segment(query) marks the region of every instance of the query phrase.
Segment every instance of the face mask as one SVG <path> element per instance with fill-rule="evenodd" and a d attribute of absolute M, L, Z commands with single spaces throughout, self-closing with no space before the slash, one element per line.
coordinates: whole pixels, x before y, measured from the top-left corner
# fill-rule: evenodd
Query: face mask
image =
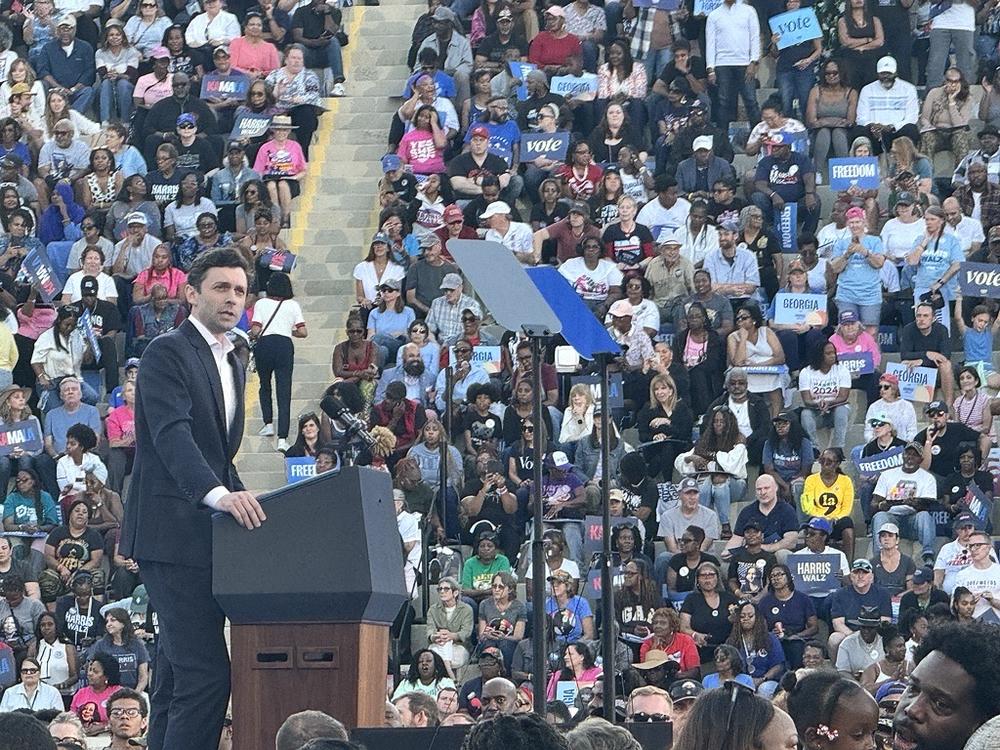
<path fill-rule="evenodd" d="M 425 369 L 425 364 L 421 359 L 417 359 L 406 362 L 403 367 L 405 374 L 415 377 L 418 377 L 424 373 Z"/>

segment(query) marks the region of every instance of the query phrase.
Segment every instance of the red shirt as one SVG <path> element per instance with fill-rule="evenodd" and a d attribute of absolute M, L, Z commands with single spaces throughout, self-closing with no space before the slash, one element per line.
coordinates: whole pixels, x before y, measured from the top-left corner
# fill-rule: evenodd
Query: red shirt
<path fill-rule="evenodd" d="M 581 177 L 577 175 L 572 165 L 565 165 L 558 174 L 565 179 L 569 187 L 573 200 L 588 200 L 594 192 L 597 184 L 604 171 L 598 166 L 592 163 L 587 166 L 586 173 Z"/>
<path fill-rule="evenodd" d="M 454 259 L 447 249 L 447 241 L 452 238 L 450 237 L 447 226 L 435 230 L 435 234 L 442 240 L 442 257 L 445 261 L 454 263 Z M 476 240 L 480 239 L 476 230 L 464 224 L 457 238 L 464 240 L 469 239 Z"/>
<path fill-rule="evenodd" d="M 700 659 L 696 645 L 691 636 L 680 632 L 675 632 L 669 644 L 654 636 L 646 639 L 640 646 L 639 657 L 640 663 L 644 661 L 649 650 L 655 649 L 665 651 L 667 655 L 680 663 L 680 671 L 684 672 L 700 666 Z"/>
<path fill-rule="evenodd" d="M 574 56 L 578 57 L 582 55 L 582 47 L 580 41 L 575 35 L 567 33 L 563 38 L 557 38 L 547 31 L 540 31 L 529 45 L 529 61 L 541 67 L 551 65 L 562 66 L 566 65 L 569 58 Z"/>

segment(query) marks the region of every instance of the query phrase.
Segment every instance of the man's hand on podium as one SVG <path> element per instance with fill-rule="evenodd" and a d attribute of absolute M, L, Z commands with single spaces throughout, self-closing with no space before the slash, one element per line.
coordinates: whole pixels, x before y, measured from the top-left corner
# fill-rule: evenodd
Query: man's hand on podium
<path fill-rule="evenodd" d="M 232 515 L 241 526 L 248 529 L 259 528 L 266 519 L 265 513 L 254 495 L 247 491 L 229 492 L 218 500 L 218 509 Z"/>

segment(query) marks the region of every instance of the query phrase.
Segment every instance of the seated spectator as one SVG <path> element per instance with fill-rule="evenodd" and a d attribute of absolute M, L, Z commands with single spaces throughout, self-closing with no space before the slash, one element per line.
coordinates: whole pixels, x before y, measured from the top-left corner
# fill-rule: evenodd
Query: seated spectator
<path fill-rule="evenodd" d="M 543 244 L 551 240 L 555 242 L 556 249 L 555 258 L 563 265 L 577 257 L 579 247 L 587 240 L 594 238 L 601 239 L 601 230 L 592 224 L 590 207 L 584 201 L 575 201 L 569 205 L 568 216 L 534 232 L 532 243 L 534 257 L 541 259 L 544 251 Z M 636 226 L 633 221 L 631 225 L 634 231 Z"/>
<path fill-rule="evenodd" d="M 127 610 L 118 607 L 114 607 L 104 612 L 105 626 L 105 634 L 88 649 L 88 659 L 92 660 L 101 654 L 110 656 L 118 662 L 119 670 L 119 685 L 141 692 L 146 690 L 149 680 L 149 656 L 145 646 L 136 635 L 130 614 Z"/>
<path fill-rule="evenodd" d="M 969 84 L 961 70 L 956 67 L 949 67 L 945 72 L 943 84 L 927 91 L 922 106 L 918 126 L 921 132 L 921 151 L 932 154 L 944 150 L 950 150 L 956 162 L 969 152 L 972 144 L 972 136 L 969 125 L 974 103 L 970 95 Z"/>
<path fill-rule="evenodd" d="M 118 302 L 118 292 L 113 278 L 104 271 L 106 261 L 103 253 L 97 246 L 85 249 L 81 256 L 81 269 L 71 274 L 64 288 L 62 298 L 63 304 L 67 306 L 71 303 L 80 303 L 84 296 L 84 287 L 94 291 L 96 298 L 113 306 Z M 92 283 L 84 284 L 88 278 Z M 79 315 L 84 311 L 79 307 Z"/>
<path fill-rule="evenodd" d="M 628 39 L 620 38 L 612 41 L 606 46 L 606 62 L 597 68 L 598 80 L 597 101 L 620 100 L 628 114 L 634 132 L 642 139 L 646 129 L 647 117 L 645 102 L 647 91 L 647 72 L 645 66 L 637 63 L 633 58 Z"/>
<path fill-rule="evenodd" d="M 159 282 L 150 286 L 149 297 L 146 301 L 131 308 L 126 348 L 129 356 L 140 356 L 149 342 L 158 336 L 168 332 L 179 326 L 186 317 L 186 311 L 177 300 L 171 298 L 165 286 Z"/>
<path fill-rule="evenodd" d="M 57 22 L 55 38 L 45 44 L 42 48 L 37 61 L 38 75 L 48 86 L 66 92 L 71 99 L 73 108 L 79 112 L 84 113 L 89 109 L 94 93 L 93 85 L 96 75 L 94 49 L 89 43 L 77 38 L 77 18 L 71 13 L 64 13 Z"/>
<path fill-rule="evenodd" d="M 550 575 L 549 580 L 552 585 L 552 595 L 548 596 L 545 602 L 545 611 L 552 620 L 556 642 L 571 648 L 576 645 L 578 655 L 587 650 L 586 644 L 578 641 L 588 642 L 594 640 L 595 632 L 591 609 L 586 599 L 577 595 L 577 584 L 566 571 L 560 570 Z"/>
<path fill-rule="evenodd" d="M 140 62 L 140 52 L 131 46 L 127 38 L 121 21 L 112 17 L 105 24 L 103 41 L 95 56 L 95 63 L 99 82 L 98 93 L 100 118 L 102 122 L 108 122 L 113 119 L 128 122 L 131 113 L 133 90 Z"/>
<path fill-rule="evenodd" d="M 906 638 L 893 626 L 884 626 L 879 632 L 885 656 L 876 663 L 868 666 L 861 675 L 860 680 L 861 685 L 871 693 L 875 694 L 880 686 L 895 680 L 906 682 L 912 667 L 912 663 L 906 654 Z"/>
<path fill-rule="evenodd" d="M 524 603 L 517 598 L 516 581 L 508 571 L 495 573 L 491 581 L 492 596 L 480 602 L 478 614 L 477 639 L 482 654 L 488 649 L 498 649 L 503 656 L 503 667 L 511 660 L 516 644 L 523 639 L 527 620 L 527 610 Z"/>
<path fill-rule="evenodd" d="M 133 294 L 133 303 L 140 303 L 148 299 L 148 293 L 142 294 L 139 300 L 134 299 L 135 281 L 145 270 L 147 282 L 151 277 L 148 271 L 152 267 L 156 248 L 161 247 L 161 240 L 148 232 L 148 218 L 139 210 L 126 216 L 127 236 L 115 244 L 113 251 L 109 257 L 118 297 L 126 299 Z M 170 282 L 165 277 L 160 281 Z M 169 249 L 167 255 L 169 261 Z"/>
<path fill-rule="evenodd" d="M 57 484 L 60 490 L 60 501 L 64 501 L 71 496 L 80 494 L 86 488 L 85 477 L 87 473 L 93 472 L 104 482 L 107 478 L 107 471 L 97 454 L 92 452 L 97 446 L 97 435 L 92 429 L 82 424 L 76 424 L 67 429 L 65 453 L 57 462 L 56 474 Z"/>
<path fill-rule="evenodd" d="M 721 573 L 717 564 L 705 558 L 697 567 L 695 575 L 696 587 L 684 600 L 681 610 L 681 632 L 691 636 L 698 648 L 700 661 L 705 664 L 715 659 L 715 649 L 724 643 L 731 633 L 730 612 L 736 608 L 737 600 L 729 591 L 721 580 Z"/>
<path fill-rule="evenodd" d="M 964 443 L 958 447 L 957 466 L 955 471 L 946 478 L 942 486 L 944 491 L 941 501 L 950 514 L 954 517 L 965 511 L 967 506 L 966 497 L 967 490 L 974 484 L 981 490 L 988 494 L 992 491 L 989 485 L 992 474 L 979 468 L 982 464 L 981 453 L 976 445 L 970 443 Z"/>
<path fill-rule="evenodd" d="M 850 129 L 854 127 L 857 115 L 858 93 L 850 84 L 843 72 L 841 62 L 835 59 L 828 59 L 820 65 L 820 79 L 810 91 L 802 122 L 810 129 L 817 172 L 823 177 L 829 180 L 828 158 L 845 158 L 848 154 L 848 138 Z"/>
<path fill-rule="evenodd" d="M 878 620 L 889 622 L 892 610 L 890 595 L 885 589 L 874 583 L 873 567 L 867 559 L 859 558 L 852 563 L 849 584 L 830 596 L 830 612 L 832 627 L 829 643 L 832 661 L 838 664 L 838 649 L 846 637 L 858 631 L 862 625 L 862 618 L 869 619 L 870 623 L 866 627 L 878 628 Z M 869 614 L 862 615 L 863 610 L 868 610 Z M 874 640 L 869 637 L 866 642 L 870 643 Z"/>
<path fill-rule="evenodd" d="M 227 145 L 226 156 L 223 165 L 212 177 L 211 198 L 219 210 L 220 220 L 227 231 L 235 231 L 244 235 L 252 224 L 255 209 L 263 203 L 262 194 L 267 199 L 269 206 L 273 204 L 266 192 L 261 192 L 259 182 L 261 175 L 249 167 L 246 160 L 246 150 L 244 144 L 239 141 L 232 141 Z M 258 183 L 255 187 L 256 193 L 252 203 L 244 201 L 244 186 L 252 182 Z M 243 224 L 242 232 L 238 226 L 237 211 L 244 203 Z"/>
<path fill-rule="evenodd" d="M 101 569 L 104 542 L 100 534 L 89 527 L 91 515 L 89 504 L 81 498 L 73 501 L 67 510 L 65 522 L 50 532 L 45 543 L 45 555 L 46 569 L 39 574 L 39 584 L 44 602 L 49 603 L 68 591 L 71 580 L 82 571 L 91 575 L 98 574 L 103 588 L 103 573 Z"/>
<path fill-rule="evenodd" d="M 690 201 L 697 199 L 706 201 L 713 197 L 712 188 L 718 181 L 731 179 L 735 177 L 732 166 L 726 160 L 714 154 L 714 142 L 712 136 L 699 136 L 692 142 L 693 156 L 679 162 L 676 173 L 679 192 Z"/>
<path fill-rule="evenodd" d="M 898 535 L 901 527 L 903 532 L 921 543 L 924 564 L 934 563 L 935 524 L 927 509 L 937 496 L 937 486 L 934 476 L 920 465 L 925 451 L 919 443 L 911 442 L 903 449 L 903 466 L 890 469 L 881 473 L 873 493 L 872 507 L 875 512 L 872 521 L 872 527 L 877 530 L 884 528 L 885 523 L 895 527 Z M 876 553 L 880 550 L 879 536 L 875 535 L 873 548 Z"/>
<path fill-rule="evenodd" d="M 755 191 L 751 197 L 754 204 L 763 212 L 766 225 L 773 225 L 776 211 L 782 211 L 786 203 L 798 203 L 799 222 L 805 232 L 812 233 L 816 231 L 819 218 L 820 204 L 815 191 L 815 169 L 811 160 L 806 156 L 791 150 L 791 137 L 786 131 L 771 136 L 771 154 L 761 159 L 754 176 Z"/>
<path fill-rule="evenodd" d="M 992 124 L 987 124 L 977 133 L 979 149 L 970 149 L 957 165 L 952 180 L 952 185 L 956 187 L 968 184 L 968 168 L 976 162 L 988 166 L 987 172 L 989 182 L 995 184 L 1000 180 L 995 167 L 996 163 L 1000 161 L 1000 131 Z M 995 101 L 997 96 L 995 89 L 984 96 L 982 106 L 989 101 Z M 988 119 L 981 116 L 980 119 Z"/>
<path fill-rule="evenodd" d="M 967 184 L 958 186 L 951 197 L 957 201 L 966 218 L 973 220 L 978 218 L 982 226 L 991 228 L 1000 223 L 1000 187 L 991 180 L 988 170 L 994 167 L 983 163 L 971 163 L 967 170 Z"/>
<path fill-rule="evenodd" d="M 779 636 L 787 665 L 794 670 L 801 667 L 807 642 L 818 633 L 818 620 L 812 599 L 801 591 L 797 591 L 789 569 L 787 565 L 779 564 L 771 568 L 768 579 L 768 591 L 758 604 L 760 614 L 766 621 L 769 630 Z"/>
<path fill-rule="evenodd" d="M 213 48 L 227 43 L 239 36 L 239 22 L 234 14 L 222 10 L 222 0 L 206 0 L 203 13 L 199 13 L 193 16 L 187 26 L 185 33 L 185 42 L 193 49 L 199 49 L 203 47 Z"/>
<path fill-rule="evenodd" d="M 945 326 L 935 320 L 936 311 L 930 302 L 920 302 L 915 307 L 915 321 L 905 325 L 900 334 L 900 356 L 903 363 L 910 367 L 921 367 L 936 368 L 938 372 L 938 380 L 944 403 L 951 403 L 954 398 L 954 375 L 950 358 L 951 354 L 950 336 Z"/>
<path fill-rule="evenodd" d="M 591 198 L 603 173 L 603 169 L 592 161 L 593 152 L 589 144 L 583 140 L 570 145 L 571 160 L 568 164 L 564 165 L 556 175 L 563 181 L 563 196 L 575 201 L 580 200 L 586 201 Z"/>
<path fill-rule="evenodd" d="M 87 683 L 74 694 L 70 709 L 75 712 L 83 723 L 85 732 L 90 737 L 107 731 L 109 721 L 107 707 L 108 699 L 120 689 L 120 671 L 117 657 L 106 653 L 97 653 L 88 659 L 86 666 Z"/>
<path fill-rule="evenodd" d="M 376 425 L 388 428 L 396 436 L 396 446 L 389 458 L 390 466 L 405 455 L 418 438 L 421 430 L 427 419 L 422 402 L 408 399 L 402 383 L 390 383 L 386 389 L 383 400 L 373 405 L 370 421 L 371 425 Z"/>
<path fill-rule="evenodd" d="M 300 184 L 307 174 L 307 166 L 302 147 L 296 141 L 288 140 L 292 129 L 296 128 L 288 115 L 274 115 L 271 124 L 272 139 L 263 144 L 257 154 L 253 169 L 262 176 L 272 203 L 277 203 L 281 212 L 283 226 L 288 226 L 291 210 L 291 200 L 300 194 Z"/>
<path fill-rule="evenodd" d="M 570 284 L 582 300 L 598 319 L 602 319 L 621 294 L 622 274 L 614 262 L 604 257 L 605 249 L 599 237 L 595 236 L 586 236 L 577 247 L 578 257 L 568 259 L 560 265 L 559 272 Z M 546 229 L 542 229 L 535 236 L 548 236 Z"/>
<path fill-rule="evenodd" d="M 198 132 L 205 135 L 215 135 L 218 131 L 218 122 L 208 103 L 191 94 L 192 79 L 190 75 L 175 69 L 171 78 L 172 95 L 157 102 L 149 109 L 143 124 L 143 133 L 145 137 L 143 151 L 147 161 L 152 161 L 158 147 L 166 141 L 173 139 L 182 123 L 191 123 L 190 117 L 182 119 L 182 115 L 193 117 Z"/>
<path fill-rule="evenodd" d="M 263 15 L 255 13 L 248 13 L 244 23 L 244 35 L 231 40 L 228 47 L 231 57 L 231 63 L 234 70 L 254 78 L 263 78 L 281 65 L 278 51 L 274 44 L 264 38 L 265 19 Z"/>
<path fill-rule="evenodd" d="M 472 632 L 474 626 L 472 608 L 460 599 L 461 590 L 457 580 L 451 577 L 445 577 L 439 581 L 437 587 L 440 599 L 428 608 L 427 619 L 427 634 L 430 650 L 438 654 L 452 672 L 469 662 Z"/>
<path fill-rule="evenodd" d="M 686 401 L 678 397 L 675 383 L 669 375 L 663 374 L 652 377 L 649 387 L 649 403 L 640 410 L 636 420 L 639 431 L 639 439 L 644 443 L 661 443 L 645 450 L 650 476 L 657 478 L 662 475 L 666 481 L 670 481 L 675 458 L 690 448 L 693 425 L 693 415 Z"/>
<path fill-rule="evenodd" d="M 85 490 L 77 495 L 88 503 L 91 512 L 89 528 L 103 535 L 107 554 L 112 556 L 124 515 L 124 506 L 118 493 L 106 488 L 107 472 L 99 465 L 87 471 L 84 478 Z"/>
<path fill-rule="evenodd" d="M 27 658 L 20 662 L 19 673 L 21 678 L 20 682 L 4 691 L 2 701 L 0 701 L 0 712 L 11 712 L 23 710 L 32 711 L 39 711 L 50 710 L 60 711 L 64 708 L 61 694 L 57 689 L 41 681 L 41 665 L 33 658 Z"/>
<path fill-rule="evenodd" d="M 761 282 L 759 268 L 754 254 L 749 250 L 737 246 L 736 242 L 739 230 L 737 222 L 729 221 L 718 228 L 719 248 L 709 252 L 704 261 L 704 270 L 709 273 L 716 293 L 723 295 L 731 301 L 735 307 L 737 302 L 749 299 L 756 294 Z"/>
<path fill-rule="evenodd" d="M 777 689 L 780 678 L 787 668 L 781 643 L 776 635 L 768 630 L 766 620 L 753 603 L 744 601 L 737 605 L 731 634 L 726 644 L 736 647 L 742 657 L 749 666 L 749 673 L 758 694 L 768 697 L 772 696 Z"/>
<path fill-rule="evenodd" d="M 757 305 L 747 301 L 737 312 L 735 319 L 737 326 L 736 330 L 727 337 L 727 358 L 731 367 L 742 368 L 768 368 L 784 365 L 785 355 L 778 337 L 765 323 L 762 313 Z M 771 415 L 775 415 L 781 411 L 785 376 L 780 373 L 766 372 L 747 375 L 749 391 L 756 394 L 763 394 L 769 402 Z"/>
<path fill-rule="evenodd" d="M 128 230 L 127 218 L 135 212 L 143 213 L 147 220 L 147 233 L 157 237 L 162 236 L 162 225 L 160 209 L 156 200 L 148 200 L 147 187 L 153 188 L 143 175 L 136 174 L 125 179 L 121 191 L 107 213 L 104 223 L 104 239 L 116 242 L 125 238 Z M 176 171 L 171 171 L 171 177 L 159 176 L 159 193 L 166 198 L 165 203 L 175 199 L 180 177 Z M 170 169 L 176 155 L 176 150 L 169 143 L 157 150 L 164 158 L 160 166 Z M 74 270 L 79 267 L 79 256 L 76 254 L 76 267 L 71 266 Z M 168 150 L 172 150 L 174 156 L 167 160 Z M 108 257 L 113 257 L 109 247 Z M 75 255 L 71 252 L 71 260 Z"/>
<path fill-rule="evenodd" d="M 802 493 L 804 483 L 811 472 L 812 465 L 815 459 L 815 448 L 792 411 L 784 410 L 773 418 L 771 431 L 763 446 L 762 471 L 773 477 L 778 486 L 781 497 L 797 507 Z"/>
<path fill-rule="evenodd" d="M 137 111 L 137 119 L 145 120 L 144 112 L 149 110 L 156 104 L 171 96 L 173 92 L 172 79 L 170 69 L 171 56 L 169 51 L 164 47 L 158 44 L 148 51 L 148 56 L 152 66 L 152 71 L 138 77 L 134 86 L 132 104 Z M 137 17 L 129 18 L 128 27 Z M 169 26 L 169 20 L 162 18 Z"/>
<path fill-rule="evenodd" d="M 913 144 L 919 141 L 919 131 L 917 124 L 919 113 L 919 102 L 915 87 L 910 83 L 897 77 L 897 61 L 892 56 L 885 56 L 878 60 L 876 67 L 878 80 L 861 86 L 857 107 L 857 127 L 851 132 L 854 137 L 862 135 L 868 137 L 873 145 L 873 155 L 878 155 L 890 148 L 897 137 L 908 137 Z"/>
<path fill-rule="evenodd" d="M 878 634 L 884 618 L 880 617 L 879 607 L 861 605 L 857 618 L 850 623 L 856 630 L 842 639 L 837 648 L 835 662 L 836 668 L 845 677 L 858 681 L 868 667 L 879 663 L 885 656 L 881 639 Z"/>
<path fill-rule="evenodd" d="M 822 529 L 828 538 L 844 551 L 845 556 L 843 574 L 847 574 L 846 563 L 854 558 L 854 526 L 852 516 L 855 495 L 853 481 L 844 472 L 841 467 L 844 459 L 842 451 L 834 448 L 827 448 L 821 452 L 818 458 L 820 469 L 806 477 L 799 502 L 795 506 L 803 523 L 812 518 L 820 517 L 831 524 L 831 530 Z M 807 532 L 807 545 L 809 541 Z"/>
<path fill-rule="evenodd" d="M 900 596 L 912 587 L 912 579 L 917 567 L 909 555 L 902 554 L 899 547 L 900 538 L 896 524 L 887 522 L 877 529 L 876 534 L 878 541 L 876 556 L 871 559 L 874 571 L 875 583 L 888 590 L 891 596 L 896 597 Z"/>
<path fill-rule="evenodd" d="M 163 240 L 170 242 L 180 241 L 198 235 L 197 223 L 200 216 L 207 213 L 214 216 L 217 212 L 215 205 L 202 195 L 202 178 L 197 172 L 188 172 L 180 178 L 175 199 L 171 200 L 165 209 L 163 225 L 164 229 Z M 185 270 L 185 264 L 179 264 L 181 268 Z M 193 257 L 186 260 L 192 261 Z"/>
<path fill-rule="evenodd" d="M 814 445 L 819 445 L 817 430 L 824 425 L 833 429 L 830 444 L 832 448 L 844 449 L 850 410 L 848 403 L 851 381 L 848 369 L 839 363 L 835 345 L 828 340 L 815 345 L 808 365 L 799 374 L 799 392 L 803 401 L 801 416 L 803 428 Z"/>
<path fill-rule="evenodd" d="M 665 565 L 671 562 L 673 555 L 681 554 L 691 556 L 694 562 L 694 550 L 707 550 L 721 535 L 719 518 L 716 512 L 700 503 L 700 491 L 698 481 L 692 477 L 686 477 L 676 486 L 680 500 L 679 504 L 662 513 L 659 520 L 658 534 L 663 537 L 667 551 L 657 557 L 658 578 L 664 578 Z M 692 527 L 698 528 L 700 532 L 693 536 L 691 531 Z M 698 536 L 697 548 L 691 546 L 695 540 Z"/>
<path fill-rule="evenodd" d="M 310 412 L 302 415 L 298 418 L 297 435 L 291 446 L 284 453 L 286 458 L 299 457 L 317 457 L 319 449 L 323 447 L 320 437 L 320 421 L 315 412 Z"/>

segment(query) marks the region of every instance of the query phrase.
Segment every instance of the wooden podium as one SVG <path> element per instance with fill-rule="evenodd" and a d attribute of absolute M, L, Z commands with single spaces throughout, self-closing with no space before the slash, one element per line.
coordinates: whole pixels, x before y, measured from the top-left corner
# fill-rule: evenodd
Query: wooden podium
<path fill-rule="evenodd" d="M 268 519 L 260 529 L 245 531 L 230 516 L 218 515 L 213 519 L 213 590 L 231 625 L 234 744 L 242 750 L 272 750 L 277 729 L 289 714 L 306 709 L 322 710 L 351 727 L 383 725 L 390 626 L 406 600 L 402 559 L 389 476 L 382 472 L 352 466 L 335 475 L 326 474 L 286 487 L 260 498 Z"/>

